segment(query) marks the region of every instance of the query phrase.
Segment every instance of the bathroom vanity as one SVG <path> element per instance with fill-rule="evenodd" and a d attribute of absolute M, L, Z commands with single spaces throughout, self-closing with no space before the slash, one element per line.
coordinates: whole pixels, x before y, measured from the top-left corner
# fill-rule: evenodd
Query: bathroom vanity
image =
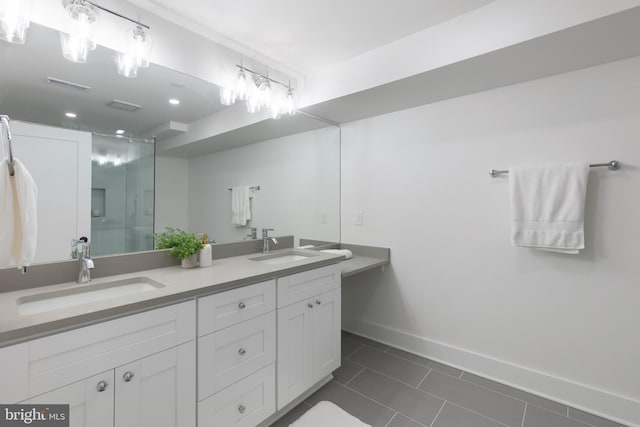
<path fill-rule="evenodd" d="M 78 285 L 66 284 L 0 294 L 0 341 L 6 345 L 0 349 L 0 375 L 5 383 L 13 386 L 0 388 L 0 401 L 10 403 L 70 403 L 72 426 L 207 426 L 256 426 L 283 408 L 287 409 L 298 398 L 324 382 L 340 364 L 340 299 L 341 283 L 340 256 L 309 251 L 298 251 L 294 254 L 273 252 L 268 258 L 252 255 L 215 260 L 213 267 L 188 270 L 172 267 L 98 279 L 88 287 L 143 278 L 163 286 L 147 291 L 68 307 L 48 309 L 35 314 L 21 315 L 16 304 L 45 292 L 52 295 L 64 294 Z"/>

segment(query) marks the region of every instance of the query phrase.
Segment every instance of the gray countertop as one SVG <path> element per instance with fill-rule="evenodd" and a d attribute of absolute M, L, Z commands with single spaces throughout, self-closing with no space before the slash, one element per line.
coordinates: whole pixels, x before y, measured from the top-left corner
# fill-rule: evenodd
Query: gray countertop
<path fill-rule="evenodd" d="M 279 265 L 270 265 L 249 259 L 261 255 L 254 254 L 214 260 L 212 267 L 187 269 L 176 266 L 99 278 L 86 285 L 79 285 L 73 282 L 16 291 L 0 293 L 0 348 L 35 338 L 135 313 L 258 282 L 288 275 L 306 270 L 336 263 L 344 258 L 340 255 L 295 249 L 310 256 L 306 259 Z M 144 276 L 160 283 L 166 287 L 138 294 L 114 298 L 31 315 L 21 315 L 16 304 L 17 298 L 48 292 Z M 290 251 L 286 249 L 281 251 L 272 251 L 273 254 Z"/>

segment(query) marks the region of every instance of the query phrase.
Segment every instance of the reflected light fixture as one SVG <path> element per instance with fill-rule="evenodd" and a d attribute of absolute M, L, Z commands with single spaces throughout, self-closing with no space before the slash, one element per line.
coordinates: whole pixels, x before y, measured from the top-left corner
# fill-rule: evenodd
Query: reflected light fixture
<path fill-rule="evenodd" d="M 67 60 L 78 63 L 85 63 L 87 59 L 88 53 L 96 48 L 95 35 L 95 30 L 97 26 L 98 14 L 96 7 L 86 0 L 63 0 L 63 4 L 68 15 L 71 19 L 71 27 L 69 33 L 61 32 L 60 36 L 63 55 Z"/>
<path fill-rule="evenodd" d="M 181 102 L 177 99 L 174 98 L 170 99 L 169 98 L 169 103 L 173 105 L 179 105 L 180 103 Z"/>
<path fill-rule="evenodd" d="M 0 2 L 0 39 L 16 44 L 24 44 L 26 39 L 27 30 L 30 24 L 30 13 L 32 4 L 32 0 L 5 0 Z"/>
<path fill-rule="evenodd" d="M 116 129 L 116 134 L 119 135 L 123 135 L 125 132 L 126 131 L 122 129 L 118 129 L 117 131 Z"/>
<path fill-rule="evenodd" d="M 224 86 L 220 87 L 220 101 L 222 105 L 229 106 L 235 104 L 236 100 L 245 101 L 248 112 L 253 113 L 259 112 L 263 108 L 269 108 L 272 119 L 279 119 L 283 114 L 294 115 L 296 111 L 295 105 L 294 90 L 291 86 L 291 82 L 287 85 L 279 82 L 269 77 L 249 69 L 240 64 L 235 66 L 239 68 L 233 90 L 228 86 Z"/>
<path fill-rule="evenodd" d="M 76 118 L 77 116 L 77 114 L 72 112 L 66 112 L 65 115 L 66 117 L 71 118 Z"/>

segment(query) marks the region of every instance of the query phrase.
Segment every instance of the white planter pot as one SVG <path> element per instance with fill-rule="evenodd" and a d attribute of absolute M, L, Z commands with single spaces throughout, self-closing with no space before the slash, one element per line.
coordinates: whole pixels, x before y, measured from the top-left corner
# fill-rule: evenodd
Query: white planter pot
<path fill-rule="evenodd" d="M 193 254 L 187 258 L 186 258 L 181 261 L 182 267 L 183 268 L 193 268 L 197 266 L 198 262 L 198 254 L 196 253 L 194 254 Z"/>

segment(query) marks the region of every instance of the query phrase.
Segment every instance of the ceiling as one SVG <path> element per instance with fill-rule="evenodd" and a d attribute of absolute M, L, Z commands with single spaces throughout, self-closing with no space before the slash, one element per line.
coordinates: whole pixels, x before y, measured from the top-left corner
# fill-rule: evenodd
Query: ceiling
<path fill-rule="evenodd" d="M 239 1 L 217 0 L 190 0 L 178 2 L 174 0 L 128 0 L 129 2 L 172 21 L 185 25 L 194 24 L 189 28 L 233 49 L 237 43 L 302 74 L 351 58 L 419 31 L 451 19 L 492 2 L 493 0 L 333 0 L 247 0 Z"/>
<path fill-rule="evenodd" d="M 160 136 L 154 130 L 172 121 L 184 123 L 189 123 L 214 113 L 224 108 L 218 101 L 218 88 L 210 83 L 153 64 L 147 69 L 139 70 L 138 77 L 133 79 L 123 77 L 117 74 L 113 51 L 100 46 L 90 54 L 86 64 L 78 64 L 67 61 L 62 55 L 57 31 L 37 25 L 32 23 L 25 46 L 0 42 L 0 61 L 2 68 L 0 75 L 0 111 L 13 119 L 78 129 L 96 131 L 112 134 L 118 129 L 122 129 L 132 136 Z M 47 76 L 88 86 L 93 89 L 84 91 L 48 83 Z M 142 106 L 138 111 L 130 112 L 112 108 L 107 105 L 115 99 Z M 63 115 L 69 111 L 77 113 L 77 119 L 68 119 Z M 169 98 L 178 98 L 181 102 L 177 107 L 168 103 Z"/>

